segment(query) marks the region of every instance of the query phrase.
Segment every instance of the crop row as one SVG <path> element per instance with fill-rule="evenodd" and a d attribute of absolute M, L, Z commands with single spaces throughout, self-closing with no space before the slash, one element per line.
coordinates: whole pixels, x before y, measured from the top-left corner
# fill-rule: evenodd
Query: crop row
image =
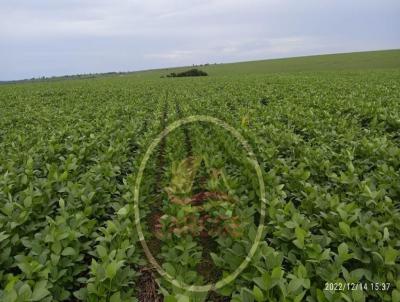
<path fill-rule="evenodd" d="M 172 301 L 363 301 L 367 300 L 398 301 L 400 294 L 400 214 L 400 96 L 396 71 L 376 71 L 362 73 L 330 73 L 185 79 L 137 80 L 128 77 L 3 86 L 0 91 L 0 283 L 0 301 L 145 301 L 150 299 Z M 196 294 L 174 287 L 157 273 L 147 261 L 134 228 L 133 189 L 139 164 L 152 139 L 173 121 L 195 114 L 214 116 L 233 126 L 249 141 L 263 170 L 267 196 L 265 235 L 249 265 L 235 280 L 219 290 L 208 293 Z M 140 210 L 145 237 L 154 255 L 165 271 L 188 284 L 204 285 L 219 280 L 236 269 L 246 256 L 254 239 L 260 216 L 259 190 L 255 172 L 238 142 L 225 130 L 206 123 L 194 123 L 175 129 L 159 146 L 146 167 L 141 188 Z M 337 283 L 378 282 L 391 284 L 389 291 L 324 291 L 326 282 Z M 189 216 L 197 221 L 195 227 L 187 229 Z M 191 191 L 178 191 L 192 183 Z"/>

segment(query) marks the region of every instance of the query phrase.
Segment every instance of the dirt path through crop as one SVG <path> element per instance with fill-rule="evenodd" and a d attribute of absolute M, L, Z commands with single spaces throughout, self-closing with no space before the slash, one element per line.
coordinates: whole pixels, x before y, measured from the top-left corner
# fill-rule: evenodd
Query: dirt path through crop
<path fill-rule="evenodd" d="M 166 155 L 166 148 L 167 138 L 164 136 L 159 145 L 156 157 L 155 185 L 153 190 L 156 199 L 151 206 L 151 211 L 147 218 L 147 223 L 153 236 L 147 242 L 150 250 L 155 257 L 161 252 L 161 241 L 154 236 L 156 230 L 156 226 L 162 214 L 161 210 L 162 202 L 161 198 L 160 198 L 163 187 L 162 182 L 166 161 L 165 159 Z M 138 298 L 140 302 L 163 302 L 162 295 L 158 293 L 158 284 L 156 283 L 155 276 L 156 272 L 154 268 L 150 267 L 142 267 L 140 270 L 141 274 L 138 283 L 139 289 Z M 168 92 L 166 92 L 163 108 L 160 118 L 160 125 L 161 131 L 165 129 L 167 124 L 168 110 Z"/>
<path fill-rule="evenodd" d="M 197 242 L 202 246 L 202 259 L 197 268 L 198 273 L 203 276 L 204 280 L 208 283 L 217 281 L 221 277 L 222 273 L 216 268 L 210 255 L 211 252 L 216 252 L 217 247 L 217 243 L 206 233 L 197 238 Z M 184 137 L 184 144 L 186 151 L 186 157 L 190 157 L 194 155 L 193 150 L 189 127 L 186 125 L 182 126 Z M 215 292 L 210 292 L 207 297 L 206 301 L 211 301 L 215 302 L 219 301 L 229 301 L 229 299 L 225 300 L 225 298 Z M 179 119 L 185 118 L 184 117 L 179 103 L 175 99 L 175 107 L 178 118 Z M 200 192 L 195 196 L 206 195 L 211 192 Z"/>

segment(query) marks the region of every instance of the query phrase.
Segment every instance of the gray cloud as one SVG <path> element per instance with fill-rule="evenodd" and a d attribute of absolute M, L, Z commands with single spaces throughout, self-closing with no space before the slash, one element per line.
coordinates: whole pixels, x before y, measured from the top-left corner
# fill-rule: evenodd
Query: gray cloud
<path fill-rule="evenodd" d="M 400 48 L 400 2 L 396 0 L 323 0 L 201 0 L 154 0 L 142 1 L 116 0 L 112 1 L 100 0 L 5 0 L 0 3 L 0 80 L 17 79 L 44 75 L 49 76 L 76 73 L 137 70 L 141 69 L 213 62 L 225 62 L 324 53 L 395 48 Z"/>

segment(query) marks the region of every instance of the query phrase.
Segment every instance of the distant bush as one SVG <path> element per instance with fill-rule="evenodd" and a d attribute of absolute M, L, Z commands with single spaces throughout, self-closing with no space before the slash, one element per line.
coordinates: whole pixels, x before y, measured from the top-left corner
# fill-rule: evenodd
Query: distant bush
<path fill-rule="evenodd" d="M 197 69 L 190 69 L 190 70 L 178 73 L 173 72 L 166 76 L 169 77 L 186 77 L 203 76 L 207 76 L 209 75 L 205 72 L 201 70 Z"/>

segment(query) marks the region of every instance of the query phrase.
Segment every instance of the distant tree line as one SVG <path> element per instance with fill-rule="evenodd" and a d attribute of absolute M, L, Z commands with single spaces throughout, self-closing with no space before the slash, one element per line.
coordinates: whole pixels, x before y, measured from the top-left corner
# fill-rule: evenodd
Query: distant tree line
<path fill-rule="evenodd" d="M 93 73 L 80 74 L 70 75 L 52 76 L 48 77 L 44 76 L 38 77 L 33 77 L 28 79 L 14 80 L 4 81 L 0 81 L 0 84 L 10 84 L 24 82 L 50 81 L 54 80 L 75 79 L 84 79 L 101 77 L 106 76 L 112 76 L 119 75 L 119 76 L 137 73 L 139 72 L 156 70 L 158 69 L 147 69 L 149 70 L 127 71 L 115 72 Z M 176 77 L 199 76 L 205 76 L 209 75 L 205 72 L 194 68 L 194 69 L 179 73 L 172 72 L 171 74 L 167 75 L 167 77 Z M 214 65 L 217 65 L 217 63 L 210 64 L 209 62 L 204 64 L 197 64 L 199 65 L 193 64 L 192 66 L 194 67 Z M 163 70 L 170 70 L 170 68 L 167 68 Z"/>
<path fill-rule="evenodd" d="M 112 72 L 98 73 L 94 73 L 78 74 L 72 75 L 52 76 L 48 77 L 44 76 L 38 77 L 33 77 L 28 79 L 16 80 L 4 81 L 0 81 L 0 84 L 8 84 L 24 82 L 28 82 L 49 81 L 55 80 L 74 79 L 85 79 L 101 77 L 106 76 L 125 75 L 130 74 L 136 72 L 127 71 L 129 72 Z"/>

